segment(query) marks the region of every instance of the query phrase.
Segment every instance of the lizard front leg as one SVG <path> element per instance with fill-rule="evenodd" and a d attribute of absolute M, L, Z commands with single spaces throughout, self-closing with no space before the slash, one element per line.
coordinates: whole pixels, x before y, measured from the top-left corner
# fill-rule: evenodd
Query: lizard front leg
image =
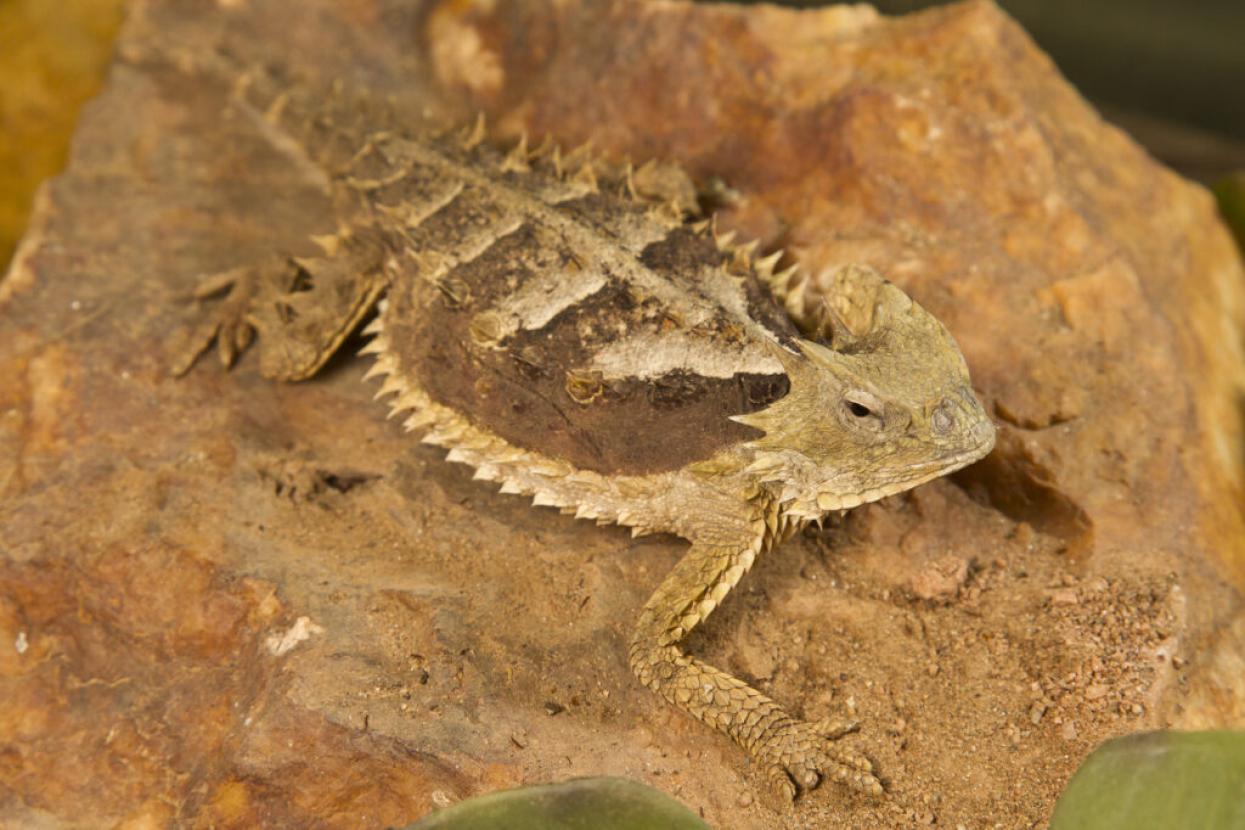
<path fill-rule="evenodd" d="M 223 365 L 229 366 L 258 333 L 260 342 L 260 371 L 263 376 L 279 380 L 301 380 L 310 377 L 332 356 L 375 303 L 387 284 L 387 257 L 383 237 L 372 228 L 364 227 L 348 234 L 325 238 L 325 256 L 307 258 L 272 258 L 260 264 L 241 267 L 206 277 L 195 291 L 197 301 L 227 291 L 216 310 L 187 332 L 173 348 L 173 375 L 187 373 L 198 357 L 216 341 Z"/>
<path fill-rule="evenodd" d="M 775 701 L 731 675 L 684 653 L 678 643 L 711 613 L 750 568 L 755 559 L 788 534 L 761 519 L 731 543 L 697 541 L 645 604 L 628 649 L 631 667 L 643 684 L 702 722 L 730 736 L 763 766 L 774 785 L 791 799 L 802 789 L 814 788 L 825 776 L 870 794 L 879 795 L 883 790 L 867 759 L 832 742 L 857 727 L 854 723 L 837 721 L 805 722 L 792 717 Z"/>

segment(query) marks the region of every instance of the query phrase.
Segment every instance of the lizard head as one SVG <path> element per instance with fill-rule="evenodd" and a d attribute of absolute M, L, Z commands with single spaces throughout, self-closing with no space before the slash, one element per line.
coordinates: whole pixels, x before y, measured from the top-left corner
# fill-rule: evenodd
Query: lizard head
<path fill-rule="evenodd" d="M 840 268 L 810 334 L 817 339 L 797 339 L 798 352 L 774 347 L 791 384 L 788 394 L 764 409 L 734 418 L 765 433 L 747 445 L 753 455 L 747 471 L 779 490 L 790 512 L 812 518 L 828 510 L 844 509 L 900 492 L 984 457 L 994 446 L 995 429 L 973 392 L 965 359 L 946 328 L 896 287 L 865 267 Z"/>

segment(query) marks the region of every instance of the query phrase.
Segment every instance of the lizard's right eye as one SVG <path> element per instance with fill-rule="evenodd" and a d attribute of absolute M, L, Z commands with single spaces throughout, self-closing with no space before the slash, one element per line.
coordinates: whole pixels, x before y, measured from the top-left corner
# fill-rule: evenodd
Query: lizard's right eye
<path fill-rule="evenodd" d="M 866 418 L 872 415 L 872 411 L 863 404 L 851 400 L 847 401 L 847 406 L 852 415 L 858 418 Z"/>
<path fill-rule="evenodd" d="M 885 404 L 874 395 L 864 390 L 851 390 L 841 397 L 840 419 L 852 428 L 862 428 L 870 432 L 882 432 L 886 427 L 886 420 L 884 416 Z"/>

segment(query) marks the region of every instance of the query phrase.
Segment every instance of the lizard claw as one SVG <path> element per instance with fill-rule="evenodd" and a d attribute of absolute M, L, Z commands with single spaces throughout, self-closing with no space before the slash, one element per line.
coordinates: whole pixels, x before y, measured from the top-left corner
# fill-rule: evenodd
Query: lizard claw
<path fill-rule="evenodd" d="M 772 765 L 766 770 L 766 774 L 770 781 L 771 787 L 774 790 L 788 802 L 794 801 L 799 791 L 787 771 L 780 765 Z"/>
<path fill-rule="evenodd" d="M 856 721 L 833 718 L 825 718 L 816 722 L 812 727 L 818 734 L 829 740 L 835 740 L 847 734 L 858 731 L 860 727 L 860 723 Z"/>
<path fill-rule="evenodd" d="M 829 779 L 869 795 L 880 796 L 884 789 L 879 779 L 874 776 L 872 763 L 864 756 L 833 744 L 833 740 L 858 728 L 857 723 L 826 719 L 815 723 L 790 720 L 778 726 L 768 740 L 758 747 L 758 753 L 763 763 L 767 763 L 767 774 L 773 786 L 789 800 L 794 800 L 798 794 L 815 788 L 824 780 Z"/>
<path fill-rule="evenodd" d="M 246 320 L 258 286 L 254 268 L 240 267 L 202 277 L 193 292 L 194 301 L 201 302 L 219 294 L 225 294 L 217 308 L 205 315 L 193 325 L 183 330 L 170 349 L 171 357 L 170 374 L 181 377 L 190 370 L 200 356 L 216 343 L 222 365 L 227 368 L 232 365 L 237 356 L 249 346 L 254 337 L 254 327 Z"/>

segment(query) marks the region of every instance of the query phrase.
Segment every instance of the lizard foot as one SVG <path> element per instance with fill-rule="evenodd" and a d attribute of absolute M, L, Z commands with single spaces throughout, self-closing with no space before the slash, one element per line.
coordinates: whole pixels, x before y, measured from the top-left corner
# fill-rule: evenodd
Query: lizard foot
<path fill-rule="evenodd" d="M 193 291 L 193 298 L 198 304 L 220 294 L 225 294 L 216 307 L 195 324 L 182 331 L 177 342 L 170 348 L 171 360 L 171 375 L 180 376 L 188 372 L 202 354 L 208 350 L 215 341 L 222 365 L 229 368 L 237 356 L 249 346 L 255 335 L 255 329 L 248 317 L 264 274 L 276 270 L 271 266 L 260 270 L 250 265 L 204 276 Z"/>
<path fill-rule="evenodd" d="M 366 229 L 344 236 L 315 239 L 325 251 L 324 257 L 277 257 L 203 278 L 193 296 L 198 301 L 225 294 L 203 321 L 185 331 L 176 347 L 171 349 L 173 375 L 182 375 L 215 341 L 222 364 L 227 368 L 254 339 L 260 339 L 259 372 L 265 378 L 293 381 L 309 378 L 334 354 L 375 303 L 388 284 L 384 241 Z"/>
<path fill-rule="evenodd" d="M 828 719 L 812 723 L 787 719 L 775 725 L 770 734 L 754 749 L 761 763 L 767 766 L 767 775 L 776 789 L 792 801 L 800 792 L 813 789 L 826 779 L 833 780 L 869 795 L 882 795 L 882 783 L 874 776 L 871 762 L 862 755 L 835 745 L 833 741 L 857 729 L 858 723 Z"/>

